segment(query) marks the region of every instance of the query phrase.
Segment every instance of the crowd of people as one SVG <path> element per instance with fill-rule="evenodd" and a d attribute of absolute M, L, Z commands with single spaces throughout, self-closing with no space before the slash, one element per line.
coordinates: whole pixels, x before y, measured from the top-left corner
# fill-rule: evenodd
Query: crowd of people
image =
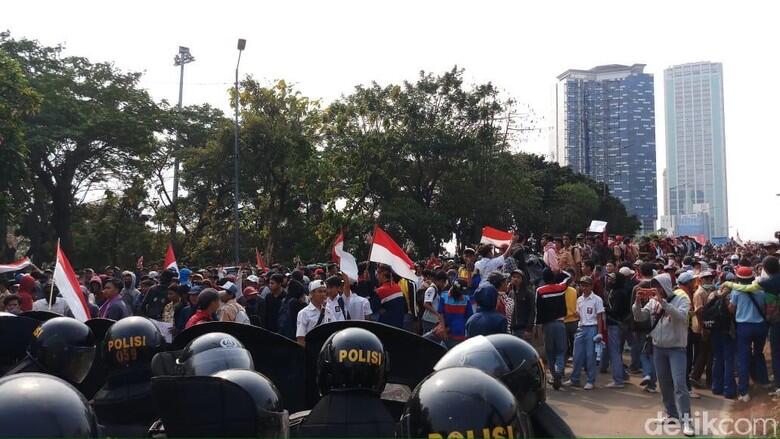
<path fill-rule="evenodd" d="M 168 324 L 172 336 L 202 322 L 225 321 L 255 325 L 304 344 L 306 334 L 321 324 L 341 320 L 373 320 L 410 331 L 450 348 L 474 336 L 508 333 L 530 342 L 545 361 L 551 387 L 580 386 L 585 390 L 595 389 L 599 373 L 609 373 L 611 379 L 603 388 L 623 388 L 634 374 L 645 392 L 660 393 L 669 420 L 682 420 L 685 433 L 692 436 L 690 399 L 700 398 L 697 389 L 706 388 L 726 399 L 747 403 L 755 392 L 765 389 L 780 397 L 780 317 L 777 305 L 780 283 L 777 245 L 748 244 L 702 245 L 692 238 L 639 238 L 598 235 L 543 235 L 539 243 L 516 234 L 511 243 L 498 249 L 489 244 L 461 249 L 455 257 L 432 256 L 416 264 L 417 279 L 402 279 L 388 267 L 370 262 L 358 263 L 358 279 L 352 279 L 335 264 L 273 265 L 264 271 L 256 267 L 213 267 L 160 270 L 139 266 L 130 272 L 109 266 L 98 272 L 90 268 L 81 269 L 79 280 L 92 317 L 119 320 L 135 314 Z M 35 310 L 70 315 L 69 308 L 52 286 L 52 271 L 35 268 L 29 274 L 17 273 L 0 281 L 0 311 L 15 314 Z M 768 335 L 774 380 L 770 382 L 764 352 Z"/>

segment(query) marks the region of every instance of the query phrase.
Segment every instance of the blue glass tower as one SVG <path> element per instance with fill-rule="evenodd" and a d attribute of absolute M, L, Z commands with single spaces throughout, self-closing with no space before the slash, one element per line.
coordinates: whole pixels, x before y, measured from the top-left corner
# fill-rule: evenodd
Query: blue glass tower
<path fill-rule="evenodd" d="M 645 65 L 635 64 L 631 66 L 617 65 L 606 65 L 587 70 L 569 70 L 559 75 L 556 87 L 556 117 L 554 159 L 562 165 L 567 166 L 600 182 L 606 182 L 612 192 L 626 207 L 628 212 L 637 216 L 641 222 L 641 233 L 654 231 L 657 217 L 655 120 L 654 105 L 654 81 L 652 75 L 643 72 Z"/>

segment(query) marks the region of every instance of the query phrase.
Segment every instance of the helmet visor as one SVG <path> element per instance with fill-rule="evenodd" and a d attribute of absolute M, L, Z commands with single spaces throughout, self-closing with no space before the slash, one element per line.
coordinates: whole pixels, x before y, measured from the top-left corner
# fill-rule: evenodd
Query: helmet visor
<path fill-rule="evenodd" d="M 185 361 L 182 365 L 184 374 L 188 376 L 208 376 L 220 371 L 232 369 L 245 369 L 254 370 L 254 364 L 250 353 L 245 349 L 211 349 L 192 356 Z"/>
<path fill-rule="evenodd" d="M 287 410 L 280 412 L 272 412 L 263 410 L 259 410 L 259 416 L 257 432 L 259 437 L 272 438 L 289 438 L 289 414 Z"/>
<path fill-rule="evenodd" d="M 452 348 L 434 367 L 436 371 L 452 367 L 472 367 L 483 371 L 494 377 L 499 377 L 509 371 L 503 358 L 486 337 L 482 336 L 478 336 L 466 340 Z"/>
<path fill-rule="evenodd" d="M 54 361 L 60 365 L 54 370 L 48 372 L 59 376 L 73 383 L 79 384 L 85 379 L 89 372 L 93 363 L 96 353 L 96 349 L 94 346 L 88 347 L 80 347 L 70 346 L 60 362 Z"/>

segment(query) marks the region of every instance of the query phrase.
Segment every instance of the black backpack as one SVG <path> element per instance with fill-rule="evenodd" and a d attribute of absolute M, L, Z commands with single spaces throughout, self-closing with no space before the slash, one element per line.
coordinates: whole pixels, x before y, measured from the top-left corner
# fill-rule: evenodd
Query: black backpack
<path fill-rule="evenodd" d="M 704 328 L 712 331 L 721 332 L 728 331 L 730 328 L 734 318 L 728 309 L 728 296 L 723 296 L 721 297 L 716 297 L 711 300 L 703 307 L 701 317 L 701 323 Z"/>

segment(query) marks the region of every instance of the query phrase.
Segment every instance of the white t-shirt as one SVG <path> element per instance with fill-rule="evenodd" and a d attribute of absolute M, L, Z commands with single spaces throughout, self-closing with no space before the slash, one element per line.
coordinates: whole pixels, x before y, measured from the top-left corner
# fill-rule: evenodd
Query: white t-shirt
<path fill-rule="evenodd" d="M 369 300 L 354 293 L 347 297 L 342 295 L 343 300 L 350 320 L 365 320 L 367 315 L 371 315 L 372 312 Z"/>
<path fill-rule="evenodd" d="M 296 326 L 296 337 L 304 337 L 315 327 L 316 327 L 319 320 L 321 311 L 311 303 L 298 312 Z M 327 306 L 325 306 L 325 316 L 320 324 L 328 323 L 337 320 L 332 310 Z"/>
<path fill-rule="evenodd" d="M 503 255 L 493 258 L 483 258 L 479 260 L 475 263 L 475 267 L 474 271 L 479 273 L 483 280 L 493 271 L 500 270 L 503 266 L 505 262 L 505 259 Z"/>
<path fill-rule="evenodd" d="M 346 316 L 345 312 L 339 304 L 338 301 L 339 296 L 338 295 L 332 299 L 327 297 L 325 304 L 327 308 L 331 311 L 334 317 L 334 320 L 338 321 L 342 320 L 346 320 Z"/>
<path fill-rule="evenodd" d="M 577 299 L 577 309 L 580 318 L 579 322 L 579 326 L 598 325 L 598 314 L 604 312 L 603 300 L 597 295 L 592 292 L 587 298 L 583 295 Z"/>
<path fill-rule="evenodd" d="M 51 311 L 58 314 L 65 315 L 65 314 L 69 308 L 65 299 L 60 296 L 56 297 L 56 303 L 51 307 Z M 34 311 L 49 311 L 49 305 L 45 298 L 34 301 L 32 309 Z"/>
<path fill-rule="evenodd" d="M 435 285 L 430 285 L 426 290 L 424 296 L 424 303 L 430 303 L 433 309 L 437 310 L 439 305 L 440 297 L 438 290 Z M 426 309 L 423 315 L 423 320 L 432 323 L 438 323 L 437 317 L 427 309 Z"/>

